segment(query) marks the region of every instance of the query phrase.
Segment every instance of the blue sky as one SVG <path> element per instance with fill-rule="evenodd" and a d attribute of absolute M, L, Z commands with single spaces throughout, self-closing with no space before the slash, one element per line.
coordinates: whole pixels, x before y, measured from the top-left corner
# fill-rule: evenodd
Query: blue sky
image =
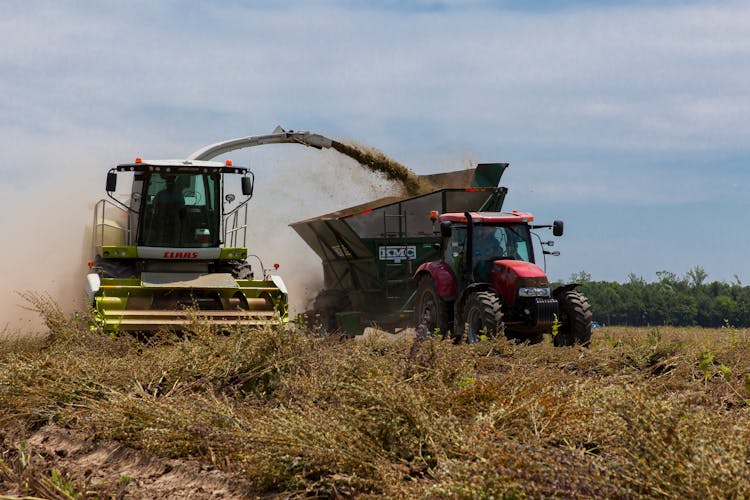
<path fill-rule="evenodd" d="M 3 197 L 0 222 L 14 238 L 6 240 L 3 272 L 8 290 L 47 287 L 55 294 L 78 289 L 80 261 L 88 260 L 81 235 L 90 219 L 90 204 L 100 197 L 107 168 L 135 157 L 180 157 L 216 140 L 270 132 L 277 124 L 374 146 L 421 174 L 452 170 L 477 161 L 510 161 L 503 184 L 510 188 L 507 207 L 535 211 L 538 221 L 566 220 L 566 234 L 555 247 L 563 254 L 547 263 L 550 277 L 563 279 L 583 269 L 596 279 L 624 281 L 631 272 L 651 280 L 663 268 L 680 274 L 699 264 L 712 279 L 750 283 L 746 254 L 750 145 L 750 6 L 743 2 L 601 2 L 377 1 L 203 2 L 173 0 L 161 2 L 5 1 L 0 54 L 0 184 Z M 274 146 L 233 154 L 237 163 L 249 163 L 258 172 L 263 214 L 278 213 L 280 218 L 256 225 L 259 250 L 277 256 L 271 244 L 294 248 L 296 235 L 283 224 L 388 192 L 387 185 L 374 190 L 329 179 L 347 175 L 366 185 L 367 179 L 332 154 Z M 300 274 L 311 264 L 305 259 L 279 254 L 291 263 L 281 269 Z M 20 254 L 35 258 L 35 271 L 21 273 L 13 260 Z M 44 249 L 28 255 L 29 246 Z"/>

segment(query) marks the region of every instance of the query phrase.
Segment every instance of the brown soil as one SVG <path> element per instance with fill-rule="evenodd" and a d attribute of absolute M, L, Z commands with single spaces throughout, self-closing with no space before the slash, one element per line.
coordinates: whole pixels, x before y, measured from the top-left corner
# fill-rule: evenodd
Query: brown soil
<path fill-rule="evenodd" d="M 31 494 L 35 497 L 48 498 L 67 498 L 63 492 L 65 483 L 72 485 L 77 492 L 83 492 L 86 497 L 104 497 L 144 499 L 149 498 L 246 498 L 254 496 L 249 487 L 242 479 L 206 464 L 188 460 L 158 458 L 111 441 L 100 442 L 69 429 L 54 424 L 43 427 L 22 441 L 26 458 L 22 457 L 17 444 L 15 449 L 3 449 L 0 464 L 0 490 L 2 494 L 15 496 Z M 54 480 L 50 474 L 55 469 L 62 479 Z"/>

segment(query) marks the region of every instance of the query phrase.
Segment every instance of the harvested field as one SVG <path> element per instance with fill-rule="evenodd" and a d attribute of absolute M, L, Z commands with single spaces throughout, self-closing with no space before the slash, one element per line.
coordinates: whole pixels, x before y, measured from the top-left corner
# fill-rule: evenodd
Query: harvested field
<path fill-rule="evenodd" d="M 145 498 L 172 496 L 211 497 L 385 496 L 402 498 L 577 497 L 747 497 L 750 493 L 750 331 L 737 329 L 597 328 L 591 348 L 553 348 L 548 339 L 540 345 L 515 345 L 502 338 L 459 347 L 438 339 L 417 343 L 408 335 L 389 342 L 374 334 L 362 342 L 317 337 L 281 328 L 237 331 L 220 336 L 196 326 L 183 340 L 164 333 L 145 343 L 129 337 L 110 338 L 88 330 L 84 315 L 66 317 L 54 303 L 38 297 L 36 304 L 51 330 L 45 339 L 4 340 L 0 346 L 0 490 L 6 494 L 56 498 L 107 496 Z"/>

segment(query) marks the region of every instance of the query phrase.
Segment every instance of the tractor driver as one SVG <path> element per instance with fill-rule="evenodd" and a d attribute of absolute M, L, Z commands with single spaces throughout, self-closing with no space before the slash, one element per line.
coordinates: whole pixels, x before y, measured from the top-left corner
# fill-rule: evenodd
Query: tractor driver
<path fill-rule="evenodd" d="M 490 226 L 475 226 L 474 231 L 473 252 L 474 268 L 475 278 L 481 281 L 489 281 L 489 274 L 494 261 L 504 255 L 504 250 L 500 242 L 497 238 L 497 228 Z"/>
<path fill-rule="evenodd" d="M 165 188 L 156 194 L 153 204 L 154 212 L 154 217 L 153 221 L 156 232 L 156 240 L 166 246 L 178 245 L 181 233 L 181 222 L 185 215 L 185 203 L 178 177 L 178 175 L 161 175 L 165 181 Z"/>

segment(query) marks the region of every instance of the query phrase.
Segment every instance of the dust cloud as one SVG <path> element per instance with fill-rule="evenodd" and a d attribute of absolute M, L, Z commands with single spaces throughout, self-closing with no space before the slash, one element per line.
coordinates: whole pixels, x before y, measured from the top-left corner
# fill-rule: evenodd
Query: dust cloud
<path fill-rule="evenodd" d="M 383 197 L 403 194 L 404 186 L 401 181 L 387 178 L 384 173 L 372 171 L 353 159 L 330 150 L 318 151 L 305 149 L 286 152 L 282 155 L 264 155 L 265 159 L 257 162 L 251 161 L 251 167 L 256 175 L 255 197 L 251 200 L 247 243 L 249 253 L 260 256 L 266 269 L 271 268 L 275 262 L 281 266 L 276 274 L 281 275 L 290 292 L 290 308 L 292 316 L 307 309 L 323 284 L 322 266 L 319 258 L 288 225 L 292 223 Z M 248 258 L 249 262 L 253 265 L 256 276 L 260 276 L 255 258 Z"/>
<path fill-rule="evenodd" d="M 90 222 L 95 194 L 92 186 L 84 184 L 74 185 L 68 180 L 35 186 L 4 193 L 3 204 L 5 208 L 3 226 L 6 233 L 0 253 L 0 273 L 3 285 L 2 296 L 0 300 L 0 336 L 13 336 L 37 333 L 43 328 L 38 314 L 26 309 L 30 306 L 20 294 L 27 293 L 47 295 L 56 301 L 64 311 L 69 313 L 83 305 L 83 277 L 87 268 L 86 263 L 90 258 Z M 102 189 L 104 176 L 102 172 Z"/>

